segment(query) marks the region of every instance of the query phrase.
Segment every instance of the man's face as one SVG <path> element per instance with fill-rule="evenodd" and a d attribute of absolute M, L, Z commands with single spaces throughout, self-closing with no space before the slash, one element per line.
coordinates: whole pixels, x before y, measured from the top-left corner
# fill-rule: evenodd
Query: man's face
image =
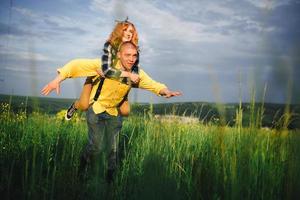
<path fill-rule="evenodd" d="M 118 56 L 120 60 L 122 65 L 125 69 L 129 71 L 132 67 L 136 61 L 137 59 L 137 50 L 133 47 L 129 46 L 125 46 L 118 52 Z"/>

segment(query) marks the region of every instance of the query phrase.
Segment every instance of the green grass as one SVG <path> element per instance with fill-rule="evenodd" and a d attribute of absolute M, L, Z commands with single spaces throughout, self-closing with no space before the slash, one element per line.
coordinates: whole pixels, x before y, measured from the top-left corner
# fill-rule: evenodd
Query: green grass
<path fill-rule="evenodd" d="M 62 120 L 60 116 L 52 116 L 34 112 L 28 115 L 23 112 L 15 113 L 11 112 L 10 106 L 2 104 L 0 118 L 0 143 L 1 195 L 2 199 L 79 199 L 148 199 L 299 199 L 300 177 L 300 130 L 287 130 L 284 126 L 280 129 L 262 129 L 254 116 L 252 126 L 242 127 L 243 113 L 241 109 L 237 110 L 236 125 L 230 127 L 218 125 L 198 123 L 186 124 L 175 122 L 163 122 L 154 118 L 151 113 L 139 117 L 133 116 L 126 119 L 120 136 L 119 169 L 113 187 L 106 185 L 102 174 L 92 176 L 84 183 L 77 178 L 77 172 L 80 154 L 87 140 L 87 129 L 85 121 L 80 119 L 69 122 Z"/>

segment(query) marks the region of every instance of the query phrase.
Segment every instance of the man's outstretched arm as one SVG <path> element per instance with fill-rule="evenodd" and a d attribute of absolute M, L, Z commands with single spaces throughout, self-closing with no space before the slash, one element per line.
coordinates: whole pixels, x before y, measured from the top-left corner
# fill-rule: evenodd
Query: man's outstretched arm
<path fill-rule="evenodd" d="M 60 83 L 67 78 L 73 78 L 80 77 L 93 76 L 98 75 L 97 70 L 100 63 L 101 63 L 99 59 L 74 59 L 62 67 L 57 70 L 59 74 L 54 79 L 44 86 L 41 92 L 43 95 L 47 95 L 53 91 L 54 90 L 55 90 L 58 95 L 60 92 Z"/>
<path fill-rule="evenodd" d="M 164 84 L 154 81 L 151 77 L 147 75 L 148 74 L 141 69 L 139 74 L 140 76 L 139 88 L 145 89 L 154 93 L 158 95 L 164 96 L 164 97 L 168 98 L 182 95 L 182 93 L 178 91 L 173 91 L 169 90 L 167 86 Z"/>

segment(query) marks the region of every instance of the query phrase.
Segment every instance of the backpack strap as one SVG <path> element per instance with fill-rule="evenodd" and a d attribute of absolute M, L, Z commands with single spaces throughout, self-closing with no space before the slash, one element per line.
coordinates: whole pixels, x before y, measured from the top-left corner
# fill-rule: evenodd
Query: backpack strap
<path fill-rule="evenodd" d="M 122 100 L 118 105 L 118 107 L 120 107 L 124 101 L 128 100 L 128 95 L 130 91 L 130 89 L 129 89 L 125 96 L 124 96 Z"/>
<path fill-rule="evenodd" d="M 94 101 L 97 101 L 101 92 L 102 88 L 105 78 L 100 78 L 100 82 L 97 89 L 94 97 Z"/>

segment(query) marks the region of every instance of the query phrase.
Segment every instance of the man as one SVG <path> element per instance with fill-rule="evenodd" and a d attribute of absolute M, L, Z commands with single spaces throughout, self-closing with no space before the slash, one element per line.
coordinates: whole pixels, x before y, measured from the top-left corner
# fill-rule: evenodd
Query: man
<path fill-rule="evenodd" d="M 91 105 L 87 112 L 88 135 L 89 139 L 81 160 L 81 168 L 85 167 L 87 163 L 92 162 L 98 158 L 101 152 L 105 152 L 108 162 L 107 180 L 108 182 L 112 181 L 114 172 L 116 168 L 116 137 L 119 132 L 122 125 L 118 118 L 118 112 L 117 108 L 120 103 L 126 97 L 132 86 L 132 83 L 136 84 L 140 88 L 145 89 L 154 93 L 168 98 L 181 95 L 181 93 L 177 91 L 171 91 L 164 85 L 153 80 L 141 69 L 139 70 L 139 74 L 131 73 L 131 69 L 137 58 L 137 47 L 131 42 L 126 42 L 121 45 L 118 54 L 119 61 L 117 65 L 122 71 L 120 79 L 103 79 L 93 86 L 91 94 Z M 58 94 L 60 91 L 59 86 L 62 81 L 67 78 L 72 78 L 86 76 L 93 76 L 97 75 L 97 71 L 101 64 L 99 59 L 78 59 L 70 62 L 62 68 L 58 69 L 59 75 L 42 89 L 42 95 L 48 95 L 51 91 L 56 89 Z"/>

